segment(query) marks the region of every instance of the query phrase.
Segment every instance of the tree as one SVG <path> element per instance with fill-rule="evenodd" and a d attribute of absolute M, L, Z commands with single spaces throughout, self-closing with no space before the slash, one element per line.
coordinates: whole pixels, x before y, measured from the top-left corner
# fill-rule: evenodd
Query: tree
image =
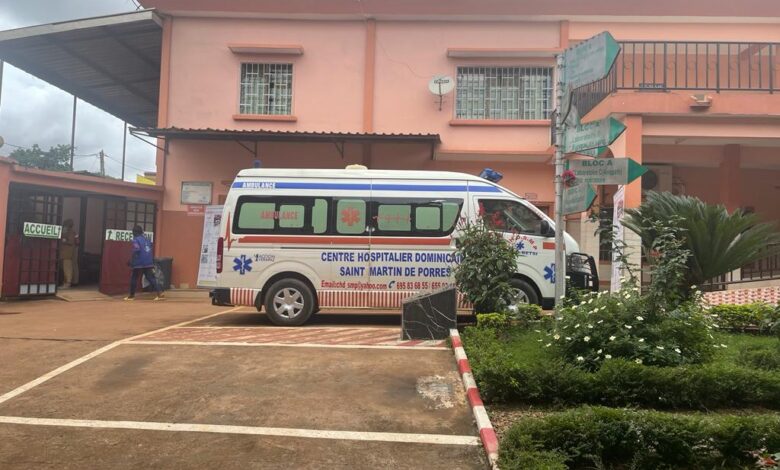
<path fill-rule="evenodd" d="M 19 162 L 22 166 L 54 171 L 70 171 L 70 145 L 61 144 L 52 147 L 47 151 L 42 150 L 36 143 L 29 149 L 19 148 L 10 153 L 10 157 Z"/>
<path fill-rule="evenodd" d="M 639 208 L 627 210 L 623 225 L 638 234 L 641 238 L 645 253 L 652 255 L 652 249 L 659 234 L 653 225 L 655 221 L 674 221 L 680 230 L 680 237 L 684 238 L 687 249 L 690 253 L 687 263 L 686 288 L 692 285 L 699 285 L 706 281 L 739 268 L 745 265 L 780 251 L 780 235 L 773 224 L 761 223 L 755 214 L 748 214 L 738 210 L 729 214 L 724 206 L 707 204 L 697 198 L 688 196 L 676 196 L 670 193 L 660 193 L 650 192 Z"/>

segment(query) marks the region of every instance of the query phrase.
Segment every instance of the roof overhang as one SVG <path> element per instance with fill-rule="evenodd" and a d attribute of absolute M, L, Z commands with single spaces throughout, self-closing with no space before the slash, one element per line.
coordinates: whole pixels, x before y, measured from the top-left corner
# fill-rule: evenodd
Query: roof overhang
<path fill-rule="evenodd" d="M 153 9 L 129 13 L 35 26 L 0 32 L 0 59 L 5 61 L 136 126 L 156 126 L 158 113 L 162 30 L 162 19 Z"/>
<path fill-rule="evenodd" d="M 441 142 L 438 134 L 418 134 L 410 133 L 406 134 L 398 133 L 389 134 L 379 133 L 324 132 L 261 130 L 249 130 L 176 128 L 138 128 L 130 129 L 131 134 L 152 137 L 160 137 L 170 139 L 203 140 L 228 140 L 250 142 L 270 141 L 277 142 L 323 142 L 328 143 L 337 142 L 368 143 L 372 142 L 421 143 L 436 144 Z"/>

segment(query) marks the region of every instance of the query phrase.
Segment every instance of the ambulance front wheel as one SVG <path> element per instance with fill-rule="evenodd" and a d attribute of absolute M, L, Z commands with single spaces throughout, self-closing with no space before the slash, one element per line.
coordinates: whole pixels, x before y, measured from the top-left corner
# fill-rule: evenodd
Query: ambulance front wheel
<path fill-rule="evenodd" d="M 265 297 L 265 310 L 271 322 L 279 326 L 296 326 L 304 324 L 313 313 L 315 305 L 314 294 L 306 284 L 296 279 L 283 279 L 274 283 L 267 291 Z"/>
<path fill-rule="evenodd" d="M 516 295 L 515 300 L 516 304 L 540 304 L 539 299 L 535 289 L 527 282 L 521 279 L 510 279 L 510 285 L 515 289 Z"/>

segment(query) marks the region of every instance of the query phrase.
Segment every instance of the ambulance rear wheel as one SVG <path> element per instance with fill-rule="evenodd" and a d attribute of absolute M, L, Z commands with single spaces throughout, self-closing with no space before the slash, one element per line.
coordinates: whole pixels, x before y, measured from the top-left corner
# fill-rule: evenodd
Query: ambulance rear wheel
<path fill-rule="evenodd" d="M 283 279 L 274 283 L 267 291 L 265 297 L 265 307 L 266 313 L 272 323 L 279 326 L 296 326 L 304 324 L 313 313 L 315 305 L 314 294 L 306 284 L 296 279 Z"/>

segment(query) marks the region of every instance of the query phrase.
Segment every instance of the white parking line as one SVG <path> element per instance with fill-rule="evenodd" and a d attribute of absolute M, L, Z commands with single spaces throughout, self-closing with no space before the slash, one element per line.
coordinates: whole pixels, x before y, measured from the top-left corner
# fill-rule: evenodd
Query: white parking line
<path fill-rule="evenodd" d="M 8 392 L 0 396 L 0 404 L 13 398 L 85 362 L 118 346 L 132 340 L 142 338 L 152 334 L 159 333 L 174 328 L 179 327 L 193 323 L 219 315 L 235 311 L 242 307 L 236 307 L 231 309 L 211 314 L 196 319 L 178 323 L 173 325 L 113 342 L 86 355 L 72 361 Z"/>
<path fill-rule="evenodd" d="M 404 350 L 449 350 L 449 347 L 423 346 L 405 346 L 383 345 L 332 344 L 300 343 L 263 343 L 211 341 L 169 341 L 142 340 L 123 343 L 125 344 L 142 345 L 183 345 L 206 346 L 242 346 L 265 347 L 288 347 L 311 348 L 357 349 L 381 349 Z"/>
<path fill-rule="evenodd" d="M 480 439 L 475 436 L 431 434 L 346 431 L 245 426 L 175 423 L 65 419 L 37 418 L 0 416 L 0 423 L 10 424 L 112 429 L 144 430 L 178 432 L 191 432 L 289 437 L 324 439 L 426 444 L 449 445 L 462 445 L 475 446 L 480 445 Z"/>

